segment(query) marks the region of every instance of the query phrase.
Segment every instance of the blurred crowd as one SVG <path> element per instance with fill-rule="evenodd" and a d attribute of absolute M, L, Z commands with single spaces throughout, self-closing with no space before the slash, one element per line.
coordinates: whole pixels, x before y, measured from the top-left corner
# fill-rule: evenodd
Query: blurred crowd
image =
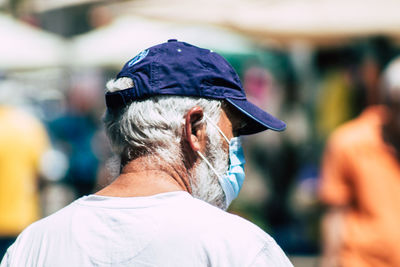
<path fill-rule="evenodd" d="M 246 182 L 238 198 L 230 208 L 230 212 L 238 214 L 254 222 L 273 236 L 288 255 L 321 255 L 323 235 L 320 226 L 325 207 L 318 194 L 321 178 L 322 160 L 328 138 L 337 127 L 358 116 L 369 106 L 379 104 L 381 72 L 400 50 L 388 39 L 379 37 L 355 41 L 347 45 L 314 49 L 301 47 L 297 50 L 265 50 L 258 55 L 236 57 L 232 55 L 225 55 L 239 73 L 248 96 L 249 100 L 285 121 L 289 127 L 282 135 L 269 132 L 244 138 L 244 150 L 249 163 L 246 167 Z M 0 249 L 6 247 L 21 230 L 34 220 L 52 213 L 81 196 L 95 192 L 111 181 L 115 172 L 111 168 L 112 154 L 102 128 L 101 119 L 104 109 L 104 85 L 116 70 L 110 69 L 80 69 L 35 75 L 39 80 L 28 73 L 15 74 L 1 73 L 0 78 L 0 238 Z M 14 176 L 19 176 L 25 179 L 17 185 Z M 301 57 L 308 53 L 307 59 Z"/>

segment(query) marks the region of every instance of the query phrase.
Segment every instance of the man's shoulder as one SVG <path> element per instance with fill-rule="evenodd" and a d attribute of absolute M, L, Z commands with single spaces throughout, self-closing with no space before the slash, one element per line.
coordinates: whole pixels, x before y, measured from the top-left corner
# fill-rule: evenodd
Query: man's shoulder
<path fill-rule="evenodd" d="M 250 240 L 257 241 L 261 243 L 273 241 L 273 240 L 268 234 L 255 224 L 239 216 L 220 209 L 200 200 L 195 200 L 196 204 L 193 207 L 191 219 L 193 227 L 201 227 L 208 228 L 207 232 L 214 236 L 222 238 L 219 240 L 229 239 L 233 241 L 234 239 L 241 240 Z"/>
<path fill-rule="evenodd" d="M 249 266 L 253 261 L 278 260 L 282 260 L 282 262 L 287 262 L 286 256 L 279 246 L 272 237 L 255 224 L 237 215 L 222 210 L 200 200 L 195 199 L 188 204 L 192 210 L 186 214 L 188 216 L 182 219 L 178 228 L 178 233 L 171 233 L 177 241 L 182 239 L 182 244 L 189 244 L 201 247 L 200 251 L 206 251 L 209 257 L 217 262 L 217 258 L 228 254 L 233 262 L 241 262 L 245 266 Z M 243 255 L 243 251 L 246 251 L 246 256 Z M 278 265 L 282 267 L 288 265 Z"/>
<path fill-rule="evenodd" d="M 37 266 L 38 264 L 38 255 L 42 255 L 47 250 L 52 249 L 56 243 L 60 243 L 60 237 L 66 236 L 63 225 L 64 224 L 68 223 L 68 217 L 74 205 L 72 202 L 71 204 L 48 216 L 33 223 L 27 227 L 21 232 L 12 246 L 7 250 L 7 261 L 10 262 L 10 266 Z M 26 255 L 37 255 L 36 259 L 28 257 Z"/>
<path fill-rule="evenodd" d="M 34 235 L 35 236 L 51 233 L 53 231 L 57 232 L 60 227 L 64 224 L 68 223 L 70 216 L 74 209 L 75 204 L 74 202 L 57 211 L 52 214 L 37 221 L 33 223 L 26 228 L 24 230 L 20 235 L 20 238 Z"/>

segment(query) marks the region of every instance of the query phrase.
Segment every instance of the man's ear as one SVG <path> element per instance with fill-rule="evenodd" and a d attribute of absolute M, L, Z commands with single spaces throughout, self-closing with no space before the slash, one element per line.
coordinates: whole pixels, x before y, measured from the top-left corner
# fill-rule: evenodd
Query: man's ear
<path fill-rule="evenodd" d="M 202 144 L 204 142 L 205 132 L 205 127 L 204 125 L 200 127 L 195 125 L 203 118 L 203 110 L 200 106 L 195 106 L 188 111 L 185 117 L 185 138 L 194 152 L 201 150 Z"/>

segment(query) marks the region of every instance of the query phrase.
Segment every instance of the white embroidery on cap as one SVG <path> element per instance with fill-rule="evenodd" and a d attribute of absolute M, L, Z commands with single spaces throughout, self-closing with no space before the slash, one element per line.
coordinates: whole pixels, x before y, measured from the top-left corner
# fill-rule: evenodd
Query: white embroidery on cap
<path fill-rule="evenodd" d="M 128 66 L 129 67 L 131 67 L 139 62 L 145 58 L 149 52 L 149 50 L 147 49 L 141 52 L 132 59 L 129 61 Z"/>

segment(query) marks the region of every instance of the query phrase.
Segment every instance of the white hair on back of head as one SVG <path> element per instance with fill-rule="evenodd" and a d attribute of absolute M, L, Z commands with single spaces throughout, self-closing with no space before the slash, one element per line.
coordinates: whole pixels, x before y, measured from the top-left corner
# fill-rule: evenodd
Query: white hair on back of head
<path fill-rule="evenodd" d="M 118 79 L 113 79 L 107 82 L 106 87 L 108 92 L 114 92 L 122 90 L 133 87 L 134 85 L 134 84 L 131 78 L 126 77 L 122 77 Z"/>
<path fill-rule="evenodd" d="M 182 152 L 182 137 L 184 133 L 185 114 L 194 106 L 201 106 L 205 114 L 213 121 L 219 121 L 221 110 L 222 101 L 191 97 L 173 96 L 159 96 L 135 102 L 116 113 L 107 112 L 104 118 L 107 133 L 114 150 L 119 157 L 127 157 L 127 162 L 139 156 L 157 156 L 148 158 L 153 161 L 149 164 L 156 164 L 155 159 L 160 159 L 171 164 L 185 164 Z M 189 175 L 193 196 L 223 209 L 225 208 L 225 196 L 218 179 L 205 162 L 201 161 Z M 206 156 L 221 176 L 227 170 L 228 162 L 227 155 L 222 146 L 222 140 L 218 131 L 213 127 L 206 127 L 206 133 L 208 138 Z M 108 92 L 114 92 L 133 87 L 132 79 L 123 77 L 116 80 L 112 80 L 107 83 Z M 198 124 L 208 124 L 204 117 Z"/>
<path fill-rule="evenodd" d="M 127 108 L 122 108 L 117 112 L 111 112 L 107 111 L 103 120 L 105 124 L 106 131 L 114 151 L 118 155 L 126 162 L 141 156 L 158 156 L 157 158 L 170 163 L 183 162 L 182 154 L 181 143 L 184 132 L 185 115 L 192 107 L 197 106 L 202 107 L 205 113 L 215 121 L 219 120 L 222 101 L 194 97 L 176 96 L 155 96 L 150 98 L 132 102 Z M 107 91 L 114 92 L 135 86 L 130 78 L 123 77 L 118 79 L 107 82 Z M 206 123 L 204 118 L 198 123 Z"/>

